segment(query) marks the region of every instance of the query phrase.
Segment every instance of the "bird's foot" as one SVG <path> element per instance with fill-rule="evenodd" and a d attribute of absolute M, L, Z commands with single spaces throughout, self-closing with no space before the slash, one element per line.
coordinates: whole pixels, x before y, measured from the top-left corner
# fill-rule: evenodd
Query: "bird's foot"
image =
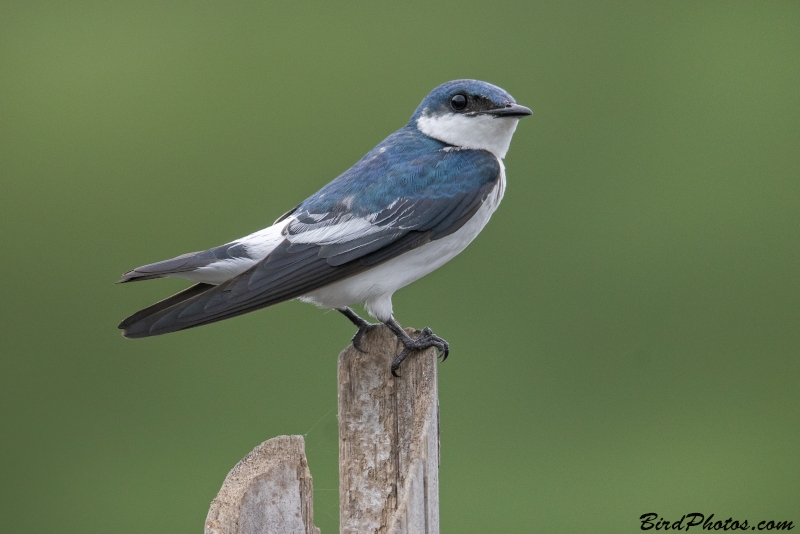
<path fill-rule="evenodd" d="M 368 352 L 361 347 L 361 342 L 362 338 L 369 330 L 378 326 L 377 324 L 368 323 L 365 320 L 363 325 L 359 326 L 357 331 L 353 337 L 351 341 L 354 348 L 358 351 L 362 353 L 366 353 Z"/>
<path fill-rule="evenodd" d="M 395 332 L 404 347 L 400 353 L 393 361 L 391 365 L 391 372 L 393 376 L 399 377 L 398 371 L 401 364 L 412 351 L 420 351 L 425 350 L 431 347 L 435 347 L 439 352 L 439 356 L 444 361 L 448 357 L 449 351 L 449 344 L 443 339 L 432 333 L 431 329 L 427 327 L 422 330 L 417 338 L 412 338 L 401 329 L 402 335 Z"/>
<path fill-rule="evenodd" d="M 351 341 L 354 348 L 360 352 L 365 353 L 367 352 L 361 347 L 361 341 L 365 333 L 369 331 L 372 328 L 378 326 L 378 325 L 370 323 L 362 318 L 351 309 L 348 306 L 343 308 L 337 308 L 337 310 L 348 318 L 358 329 Z"/>

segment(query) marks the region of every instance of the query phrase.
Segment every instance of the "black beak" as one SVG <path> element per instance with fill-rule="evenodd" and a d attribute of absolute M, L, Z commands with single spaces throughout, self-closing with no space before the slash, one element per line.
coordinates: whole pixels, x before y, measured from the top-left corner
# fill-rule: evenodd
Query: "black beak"
<path fill-rule="evenodd" d="M 532 111 L 528 108 L 524 106 L 516 104 L 506 104 L 504 107 L 496 108 L 474 113 L 477 114 L 490 115 L 496 118 L 505 117 L 515 117 L 519 118 L 531 115 Z"/>

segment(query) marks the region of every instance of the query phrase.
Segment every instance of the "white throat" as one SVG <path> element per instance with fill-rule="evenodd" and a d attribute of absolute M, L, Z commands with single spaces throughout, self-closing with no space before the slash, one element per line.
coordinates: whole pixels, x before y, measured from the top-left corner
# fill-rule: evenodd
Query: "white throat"
<path fill-rule="evenodd" d="M 435 116 L 428 115 L 424 113 L 417 120 L 417 128 L 426 135 L 449 144 L 464 148 L 488 150 L 501 159 L 505 157 L 519 119 L 515 117 L 504 117 L 496 118 L 486 115 L 469 116 L 453 113 Z"/>

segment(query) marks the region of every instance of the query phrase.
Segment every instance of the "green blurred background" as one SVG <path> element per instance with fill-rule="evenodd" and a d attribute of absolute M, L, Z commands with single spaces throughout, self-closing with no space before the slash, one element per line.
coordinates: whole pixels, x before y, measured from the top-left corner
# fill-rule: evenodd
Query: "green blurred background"
<path fill-rule="evenodd" d="M 741 520 L 800 520 L 800 2 L 521 2 L 278 4 L 263 2 L 5 2 L 0 5 L 0 211 L 3 259 L 0 307 L 0 507 L 4 533 L 200 532 L 210 503 L 230 468 L 259 442 L 279 434 L 305 434 L 315 491 L 315 520 L 325 533 L 338 530 L 336 391 L 336 357 L 354 331 L 344 317 L 295 302 L 199 329 L 138 341 L 123 340 L 115 326 L 121 318 L 187 285 L 175 279 L 115 287 L 119 274 L 138 265 L 214 246 L 262 228 L 344 170 L 405 121 L 428 91 L 446 80 L 471 76 L 498 84 L 535 112 L 519 126 L 506 162 L 509 186 L 502 206 L 477 241 L 449 265 L 395 295 L 395 314 L 404 326 L 430 326 L 452 344 L 452 357 L 440 367 L 442 528 L 444 532 L 635 532 L 646 511 L 673 519 L 694 512 Z"/>

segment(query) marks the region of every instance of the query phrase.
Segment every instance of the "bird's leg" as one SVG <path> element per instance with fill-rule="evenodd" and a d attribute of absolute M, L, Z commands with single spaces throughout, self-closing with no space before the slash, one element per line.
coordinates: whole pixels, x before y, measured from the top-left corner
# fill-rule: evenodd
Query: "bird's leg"
<path fill-rule="evenodd" d="M 430 328 L 426 327 L 421 331 L 419 336 L 415 339 L 410 337 L 402 327 L 401 327 L 393 317 L 384 323 L 397 337 L 399 342 L 403 344 L 404 348 L 391 364 L 391 372 L 393 376 L 398 377 L 397 371 L 404 360 L 413 350 L 424 350 L 431 347 L 435 347 L 439 352 L 443 362 L 449 354 L 449 344 L 443 339 L 433 334 Z"/>
<path fill-rule="evenodd" d="M 347 306 L 342 308 L 335 308 L 351 321 L 358 329 L 352 339 L 352 343 L 355 349 L 363 353 L 367 352 L 361 348 L 360 343 L 363 336 L 370 328 L 377 325 L 368 322 L 362 318 Z"/>

